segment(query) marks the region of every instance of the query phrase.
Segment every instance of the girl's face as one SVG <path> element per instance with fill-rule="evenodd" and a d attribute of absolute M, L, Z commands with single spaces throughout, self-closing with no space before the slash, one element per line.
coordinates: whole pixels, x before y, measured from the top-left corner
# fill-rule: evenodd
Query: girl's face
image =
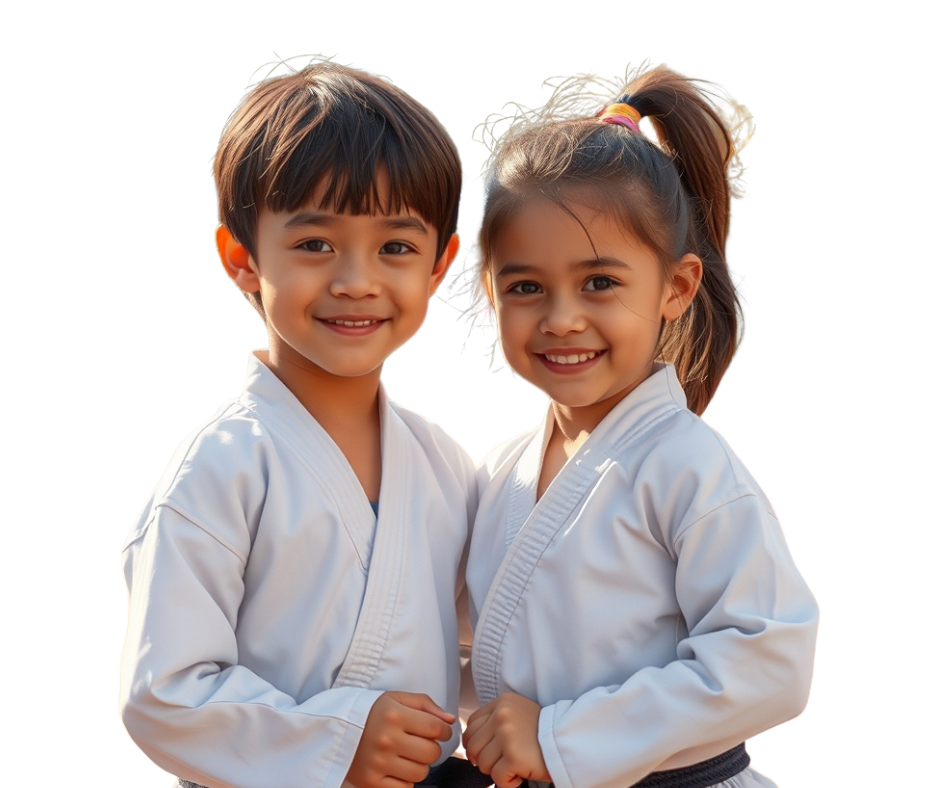
<path fill-rule="evenodd" d="M 663 321 L 680 316 L 694 294 L 698 281 L 693 270 L 699 259 L 687 254 L 666 278 L 656 254 L 607 214 L 582 205 L 570 205 L 570 211 L 545 198 L 529 197 L 499 233 L 485 284 L 496 312 L 501 347 L 509 364 L 520 376 L 547 393 L 556 404 L 572 409 L 586 408 L 598 411 L 598 420 L 651 373 Z"/>

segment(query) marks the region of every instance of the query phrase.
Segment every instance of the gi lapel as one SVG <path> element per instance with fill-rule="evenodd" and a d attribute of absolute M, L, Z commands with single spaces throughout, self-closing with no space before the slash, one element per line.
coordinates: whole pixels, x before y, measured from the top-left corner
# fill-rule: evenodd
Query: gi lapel
<path fill-rule="evenodd" d="M 370 688 L 381 663 L 399 601 L 405 563 L 406 529 L 409 522 L 409 492 L 413 490 L 412 469 L 408 454 L 410 431 L 389 405 L 384 390 L 380 390 L 380 411 L 382 418 L 382 476 L 378 514 L 364 598 L 350 649 L 334 684 L 338 687 Z"/>
<path fill-rule="evenodd" d="M 286 444 L 294 449 L 297 459 L 309 471 L 311 480 L 319 489 L 309 491 L 309 495 L 321 495 L 332 511 L 337 513 L 356 552 L 365 573 L 369 570 L 375 524 L 375 517 L 360 483 L 344 454 L 326 431 L 277 377 L 260 359 L 253 355 L 249 364 L 248 383 L 240 401 L 250 408 L 259 408 L 265 413 L 264 422 L 267 428 L 275 431 Z"/>
<path fill-rule="evenodd" d="M 507 540 L 511 541 L 481 610 L 473 643 L 473 677 L 480 703 L 484 704 L 497 697 L 501 691 L 499 679 L 502 647 L 506 632 L 541 557 L 557 534 L 568 522 L 575 510 L 603 473 L 636 437 L 682 406 L 669 392 L 671 369 L 661 370 L 646 380 L 612 410 L 578 451 L 572 456 L 533 507 L 545 444 L 550 434 L 548 421 L 540 444 L 535 435 L 512 471 L 510 496 L 507 507 Z"/>

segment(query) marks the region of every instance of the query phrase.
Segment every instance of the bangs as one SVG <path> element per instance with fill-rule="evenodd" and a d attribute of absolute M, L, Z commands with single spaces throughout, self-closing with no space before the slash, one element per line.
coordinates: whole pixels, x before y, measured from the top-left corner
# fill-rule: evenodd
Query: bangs
<path fill-rule="evenodd" d="M 454 199 L 439 174 L 439 168 L 417 151 L 413 140 L 401 138 L 385 119 L 357 106 L 351 114 L 346 107 L 337 107 L 312 130 L 306 121 L 301 123 L 309 132 L 292 145 L 287 140 L 283 144 L 293 151 L 276 167 L 277 153 L 271 157 L 272 164 L 258 182 L 258 196 L 263 198 L 265 207 L 274 212 L 295 211 L 318 195 L 320 208 L 356 215 L 392 214 L 414 212 L 449 238 L 445 206 Z"/>
<path fill-rule="evenodd" d="M 326 61 L 259 84 L 233 113 L 220 141 L 215 164 L 221 223 L 254 254 L 258 210 L 264 208 L 273 212 L 295 211 L 317 196 L 321 208 L 358 215 L 414 213 L 438 231 L 438 257 L 456 230 L 461 177 L 460 160 L 452 140 L 434 116 L 414 98 L 380 78 Z"/>
<path fill-rule="evenodd" d="M 675 200 L 670 197 L 683 192 L 679 176 L 671 160 L 658 148 L 639 134 L 624 134 L 619 128 L 589 120 L 566 121 L 525 131 L 500 147 L 498 163 L 491 168 L 480 240 L 484 261 L 492 254 L 494 242 L 502 227 L 528 195 L 539 194 L 575 217 L 573 209 L 580 207 L 606 214 L 655 253 L 663 265 L 680 257 L 689 241 L 686 229 L 690 220 L 686 200 Z"/>

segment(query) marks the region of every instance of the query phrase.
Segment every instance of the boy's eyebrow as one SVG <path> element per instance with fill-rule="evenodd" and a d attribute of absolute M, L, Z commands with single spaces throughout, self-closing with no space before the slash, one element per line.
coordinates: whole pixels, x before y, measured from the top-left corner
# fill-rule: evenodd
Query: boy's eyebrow
<path fill-rule="evenodd" d="M 406 216 L 387 217 L 383 224 L 390 229 L 413 229 L 425 235 L 429 235 L 428 229 L 424 222 L 417 218 Z"/>
<path fill-rule="evenodd" d="M 310 212 L 304 212 L 293 215 L 284 225 L 284 229 L 290 229 L 301 226 L 328 226 L 336 223 L 337 217 L 333 214 Z M 414 230 L 424 235 L 429 235 L 428 229 L 424 222 L 417 218 L 404 215 L 383 218 L 382 225 L 390 229 L 407 229 Z"/>
<path fill-rule="evenodd" d="M 624 270 L 633 270 L 629 264 L 617 258 L 607 257 L 598 257 L 575 263 L 569 267 L 573 271 L 606 269 L 613 268 Z M 501 277 L 517 275 L 536 274 L 541 270 L 539 266 L 520 263 L 508 263 L 496 272 L 496 277 Z"/>

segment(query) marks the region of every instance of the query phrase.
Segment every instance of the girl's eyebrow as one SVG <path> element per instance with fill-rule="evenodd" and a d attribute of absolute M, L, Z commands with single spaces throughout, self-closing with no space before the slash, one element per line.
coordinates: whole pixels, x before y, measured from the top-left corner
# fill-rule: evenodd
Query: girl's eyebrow
<path fill-rule="evenodd" d="M 290 229 L 301 226 L 329 226 L 335 224 L 339 218 L 336 214 L 308 212 L 302 212 L 294 215 L 283 224 L 284 229 Z M 384 228 L 392 229 L 413 230 L 425 235 L 430 235 L 425 223 L 417 218 L 405 215 L 384 217 L 381 223 Z"/>
<path fill-rule="evenodd" d="M 573 271 L 592 270 L 603 270 L 613 268 L 623 270 L 633 270 L 628 263 L 617 258 L 607 257 L 598 257 L 575 263 L 568 267 Z M 542 270 L 539 266 L 521 263 L 507 263 L 496 272 L 496 278 L 517 275 L 528 275 L 537 274 Z"/>

